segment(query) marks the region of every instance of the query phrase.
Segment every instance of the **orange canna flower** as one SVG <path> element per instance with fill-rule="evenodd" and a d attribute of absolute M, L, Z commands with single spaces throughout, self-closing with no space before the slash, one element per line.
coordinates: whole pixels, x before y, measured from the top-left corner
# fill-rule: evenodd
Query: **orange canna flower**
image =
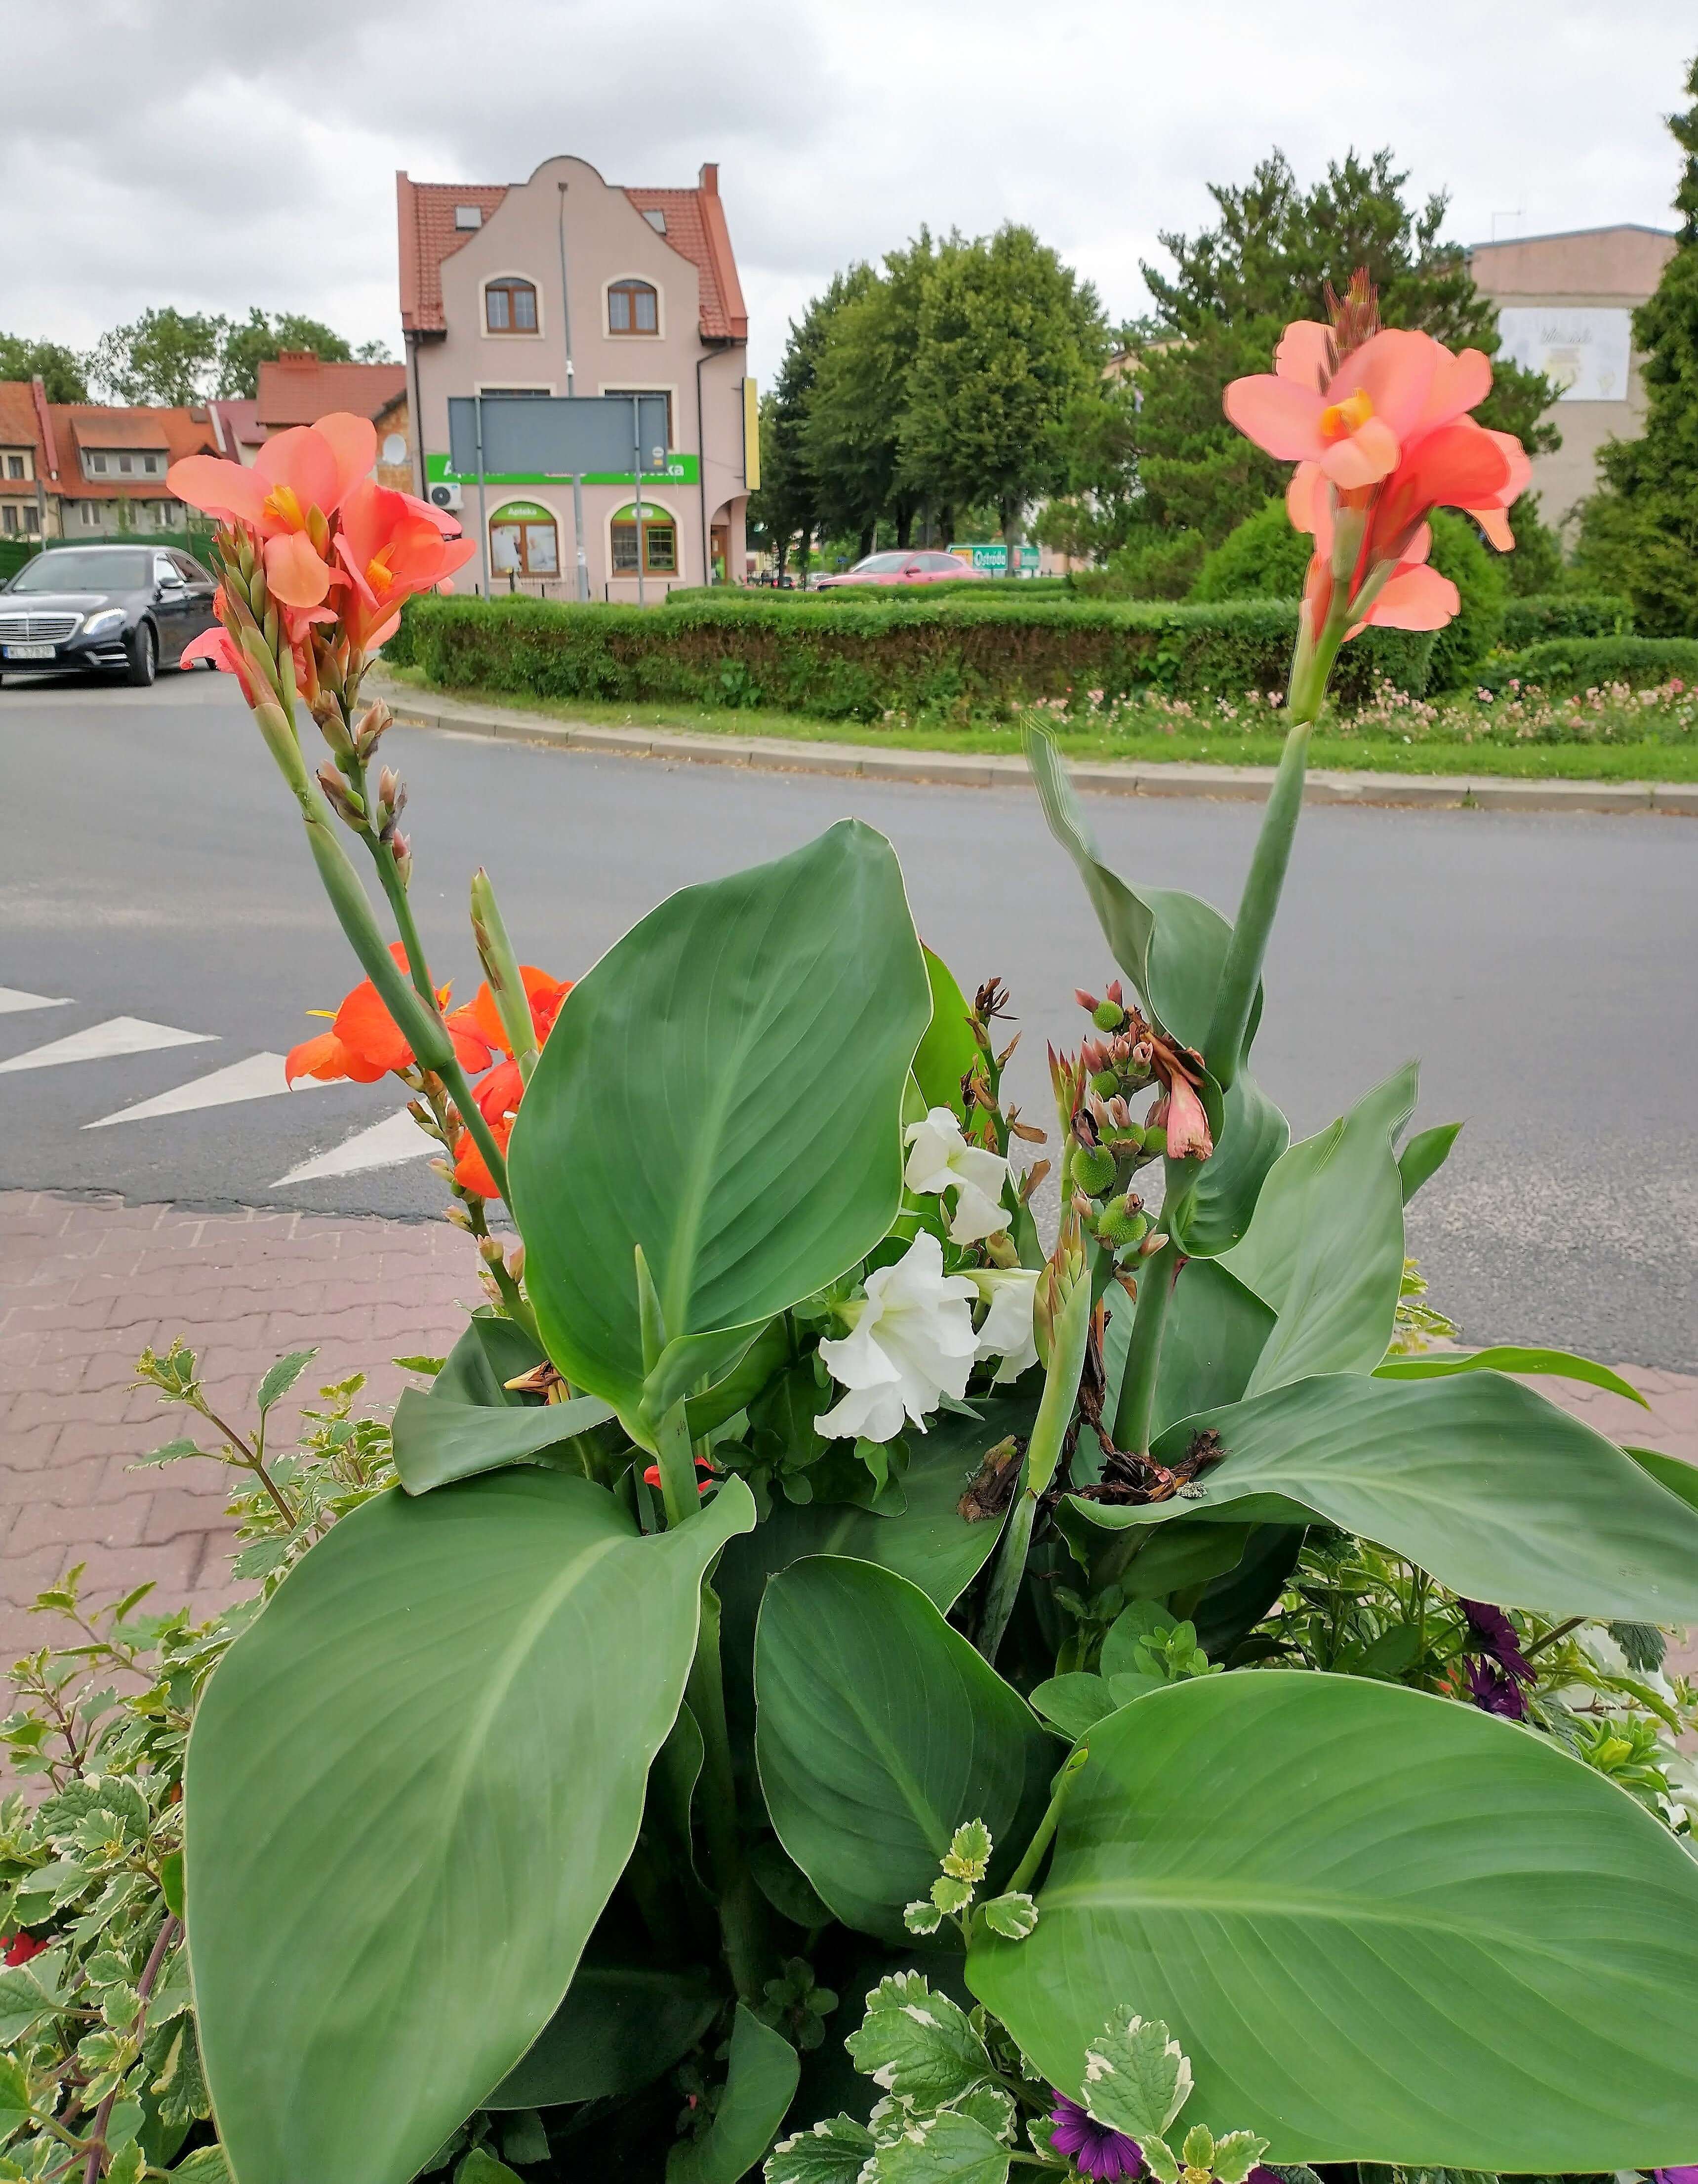
<path fill-rule="evenodd" d="M 319 608 L 340 576 L 325 559 L 329 544 L 328 521 L 376 463 L 376 429 L 369 420 L 337 412 L 310 426 L 292 428 L 264 442 L 252 466 L 204 454 L 185 458 L 170 465 L 166 483 L 181 499 L 226 521 L 246 526 L 261 543 L 267 585 L 281 605 L 303 610 Z"/>
<path fill-rule="evenodd" d="M 476 1089 L 474 1095 L 481 1112 L 492 1127 L 517 1112 L 523 1093 L 523 1081 L 491 989 L 487 981 L 481 985 L 467 1013 L 489 1046 L 505 1056 Z M 535 1042 L 539 1049 L 545 1044 L 573 982 L 557 980 L 533 966 L 520 966 L 520 974 L 529 1002 Z"/>
<path fill-rule="evenodd" d="M 485 1160 L 468 1131 L 461 1131 L 455 1147 L 454 1179 L 465 1189 L 485 1198 L 500 1195 Z M 506 1152 L 512 1127 L 512 1117 L 495 1117 L 485 1113 L 492 1134 L 504 1156 Z"/>
<path fill-rule="evenodd" d="M 1490 391 L 1490 361 L 1477 349 L 1454 353 L 1427 334 L 1378 330 L 1373 291 L 1358 274 L 1342 304 L 1334 298 L 1334 326 L 1300 320 L 1287 327 L 1277 351 L 1276 372 L 1234 382 L 1223 398 L 1227 416 L 1269 454 L 1299 463 L 1286 494 L 1291 522 L 1315 540 L 1303 601 L 1305 623 L 1314 633 L 1332 612 L 1341 582 L 1350 637 L 1368 623 L 1418 630 L 1440 627 L 1460 610 L 1456 588 L 1427 564 L 1432 541 L 1428 516 L 1436 505 L 1469 512 L 1499 551 L 1514 546 L 1505 512 L 1529 482 L 1531 464 L 1514 436 L 1483 429 L 1468 413 Z M 1334 550 L 1342 515 L 1350 519 L 1354 550 L 1348 570 L 1334 570 Z"/>
<path fill-rule="evenodd" d="M 351 990 L 336 1011 L 330 1030 L 297 1045 L 286 1057 L 286 1078 L 290 1084 L 304 1076 L 325 1082 L 347 1080 L 366 1084 L 413 1066 L 414 1055 L 369 978 Z M 491 1050 L 472 1021 L 471 1010 L 461 1010 L 444 1018 L 462 1067 L 474 1073 L 489 1067 Z M 397 942 L 389 951 L 404 972 L 409 968 L 405 949 Z M 446 1009 L 452 986 L 438 989 L 438 1006 Z"/>
<path fill-rule="evenodd" d="M 341 615 L 352 642 L 361 650 L 377 649 L 394 632 L 401 605 L 409 598 L 430 589 L 451 590 L 450 575 L 473 556 L 474 546 L 454 528 L 450 536 L 441 513 L 414 498 L 362 478 L 344 504 L 333 550 L 346 577 L 347 593 Z"/>

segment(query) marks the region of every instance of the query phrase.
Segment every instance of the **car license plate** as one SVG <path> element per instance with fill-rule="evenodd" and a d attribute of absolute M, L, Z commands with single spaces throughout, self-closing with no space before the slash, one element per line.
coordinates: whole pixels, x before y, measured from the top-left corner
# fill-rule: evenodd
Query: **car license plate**
<path fill-rule="evenodd" d="M 0 649 L 7 660 L 51 660 L 54 658 L 56 648 L 49 644 L 8 644 Z"/>

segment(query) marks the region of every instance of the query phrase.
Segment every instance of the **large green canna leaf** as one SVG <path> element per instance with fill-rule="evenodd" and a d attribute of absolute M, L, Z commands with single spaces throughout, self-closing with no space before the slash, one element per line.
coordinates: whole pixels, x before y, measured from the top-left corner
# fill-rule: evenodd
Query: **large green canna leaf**
<path fill-rule="evenodd" d="M 541 1403 L 542 1396 L 509 1390 L 505 1384 L 545 1362 L 545 1354 L 530 1335 L 511 1320 L 480 1312 L 472 1317 L 431 1384 L 432 1396 L 460 1402 L 500 1407 L 533 1407 Z"/>
<path fill-rule="evenodd" d="M 769 1318 L 862 1259 L 885 1233 L 900 1202 L 902 1096 L 915 1049 L 930 1019 L 930 992 L 894 854 L 884 838 L 857 822 L 842 822 L 808 846 L 773 863 L 671 896 L 618 942 L 573 989 L 530 1082 L 509 1152 L 515 1217 L 525 1240 L 527 1284 L 550 1353 L 574 1385 L 601 1396 L 630 1418 L 644 1396 L 645 1366 L 634 1253 L 640 1245 L 658 1293 L 667 1345 L 648 1390 L 651 1412 L 729 1371 Z"/>
<path fill-rule="evenodd" d="M 702 1967 L 679 1969 L 586 1956 L 578 1967 L 565 1997 L 527 2053 L 483 2103 L 498 2110 L 543 2107 L 623 2095 L 651 2083 L 684 2057 L 718 2016 L 723 2002 Z"/>
<path fill-rule="evenodd" d="M 340 1521 L 293 1572 L 213 1674 L 194 1724 L 187 1763 L 187 1915 L 203 2049 L 222 2141 L 243 2184 L 404 2184 L 529 2048 L 556 2009 L 637 1836 L 649 1766 L 676 1716 L 695 1645 L 701 1580 L 725 1541 L 755 1519 L 749 1490 L 734 1479 L 678 1530 L 644 1539 L 605 1489 L 558 1473 L 505 1470 L 422 1496 L 380 1496 Z"/>
<path fill-rule="evenodd" d="M 451 1482 L 535 1458 L 614 1417 L 610 1406 L 590 1396 L 564 1402 L 515 1407 L 460 1402 L 409 1388 L 400 1396 L 393 1419 L 393 1448 L 397 1473 L 406 1492 L 416 1496 Z"/>
<path fill-rule="evenodd" d="M 967 1114 L 960 1085 L 964 1077 L 979 1067 L 982 1059 L 977 1040 L 968 1021 L 969 1006 L 950 969 L 929 947 L 923 951 L 931 996 L 931 1018 L 913 1059 L 913 1072 L 926 1106 L 947 1106 L 964 1122 Z"/>
<path fill-rule="evenodd" d="M 1159 1439 L 1153 1452 L 1173 1462 L 1200 1429 L 1219 1434 L 1226 1455 L 1202 1475 L 1202 1498 L 1142 1506 L 1109 1506 L 1070 1499 L 1068 1516 L 1103 1529 L 1207 1518 L 1300 1524 L 1317 1518 L 1401 1553 L 1462 1596 L 1556 1614 L 1683 1624 L 1698 1621 L 1698 1517 L 1613 1443 L 1514 1380 L 1485 1371 L 1435 1380 L 1405 1382 L 1342 1373 L 1304 1381 L 1187 1419 Z"/>
<path fill-rule="evenodd" d="M 887 1570 L 846 1558 L 819 1557 L 793 1565 L 768 1584 L 756 1643 L 757 1758 L 768 1811 L 784 1848 L 840 1919 L 864 1931 L 901 1941 L 902 1907 L 927 1893 L 957 1826 L 982 1819 L 997 1847 L 993 1876 L 1010 1871 L 1042 1815 L 1057 1750 L 1025 1705 L 914 1585 Z"/>
<path fill-rule="evenodd" d="M 1489 2171 L 1584 2171 L 1674 2164 L 1693 2153 L 1698 2070 L 1690 2014 L 1698 1984 L 1698 1864 L 1629 1797 L 1550 1741 L 1454 1702 L 1366 1680 L 1263 1671 L 1198 1680 L 1153 1692 L 1091 1730 L 1090 1759 L 1071 1789 L 1034 1934 L 1018 1946 L 985 1936 L 969 1955 L 969 1983 L 1056 2086 L 1081 2092 L 1086 2047 L 1114 2006 L 1165 2020 L 1193 2060 L 1195 2113 L 1265 2133 L 1274 2162 L 1360 2160 Z"/>
<path fill-rule="evenodd" d="M 1371 1372 L 1389 1343 L 1404 1268 L 1403 1187 L 1391 1143 L 1416 1105 L 1418 1072 L 1410 1063 L 1325 1129 L 1286 1150 L 1266 1178 L 1245 1240 L 1224 1257 L 1228 1271 L 1272 1307 L 1278 1318 L 1248 1385 L 1252 1395 L 1317 1373 Z"/>
<path fill-rule="evenodd" d="M 1466 1353 L 1443 1352 L 1388 1357 L 1375 1368 L 1376 1378 L 1418 1379 L 1441 1378 L 1467 1371 L 1490 1370 L 1517 1375 L 1534 1374 L 1560 1377 L 1597 1386 L 1649 1408 L 1645 1397 L 1633 1384 L 1606 1366 L 1576 1354 L 1554 1349 L 1502 1346 Z"/>
<path fill-rule="evenodd" d="M 667 2184 L 736 2184 L 762 2159 L 778 2133 L 796 2092 L 800 2074 L 799 2057 L 787 2041 L 740 2002 L 735 2013 L 725 2086 L 711 2122 L 699 2138 L 681 2142 L 669 2151 L 666 2169 Z"/>

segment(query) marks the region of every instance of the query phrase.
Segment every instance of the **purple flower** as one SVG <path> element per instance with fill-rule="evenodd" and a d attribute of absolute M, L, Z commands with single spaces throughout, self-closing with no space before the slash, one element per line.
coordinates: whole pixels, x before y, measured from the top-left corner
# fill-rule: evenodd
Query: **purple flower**
<path fill-rule="evenodd" d="M 1658 2169 L 1653 2172 L 1656 2184 L 1698 2184 L 1698 2165 Z"/>
<path fill-rule="evenodd" d="M 1474 1705 L 1482 1710 L 1516 1720 L 1527 1720 L 1529 1710 L 1522 1693 L 1517 1684 L 1485 1661 L 1472 1657 L 1465 1658 L 1464 1666 Z"/>
<path fill-rule="evenodd" d="M 1522 1652 L 1518 1635 L 1507 1615 L 1498 1607 L 1463 1598 L 1460 1602 L 1478 1649 L 1518 1683 L 1529 1685 L 1536 1682 L 1536 1674 Z"/>
<path fill-rule="evenodd" d="M 1145 2165 L 1141 2148 L 1133 2138 L 1098 2123 L 1082 2106 L 1058 2092 L 1051 2115 L 1053 2128 L 1050 2142 L 1054 2150 L 1071 2160 L 1084 2176 L 1099 2180 L 1137 2180 L 1143 2175 Z"/>

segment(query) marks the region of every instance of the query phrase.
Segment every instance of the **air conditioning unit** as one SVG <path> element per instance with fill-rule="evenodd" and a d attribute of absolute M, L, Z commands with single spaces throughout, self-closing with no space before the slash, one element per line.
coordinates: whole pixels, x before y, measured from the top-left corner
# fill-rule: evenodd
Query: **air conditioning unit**
<path fill-rule="evenodd" d="M 463 507 L 463 488 L 459 482 L 439 481 L 430 484 L 427 489 L 427 498 L 433 506 L 448 512 L 459 512 Z"/>

